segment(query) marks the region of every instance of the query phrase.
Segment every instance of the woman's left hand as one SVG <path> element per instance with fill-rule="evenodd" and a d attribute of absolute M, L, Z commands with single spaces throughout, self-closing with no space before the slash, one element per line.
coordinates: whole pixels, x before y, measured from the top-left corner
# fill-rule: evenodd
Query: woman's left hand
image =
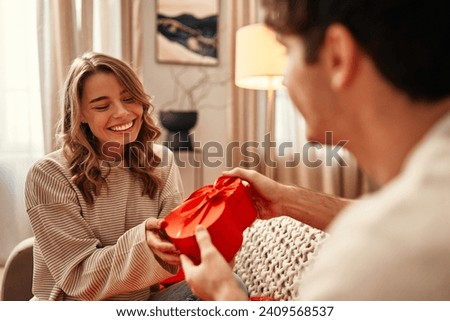
<path fill-rule="evenodd" d="M 161 224 L 164 221 L 161 219 L 157 219 L 152 217 L 147 219 L 145 224 L 146 228 L 146 240 L 149 247 L 158 257 L 169 264 L 174 265 L 180 265 L 180 253 L 174 245 L 160 236 Z"/>

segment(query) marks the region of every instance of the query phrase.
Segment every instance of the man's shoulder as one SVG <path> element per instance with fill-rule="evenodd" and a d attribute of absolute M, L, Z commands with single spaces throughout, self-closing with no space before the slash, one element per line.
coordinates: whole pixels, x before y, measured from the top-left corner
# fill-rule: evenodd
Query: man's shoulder
<path fill-rule="evenodd" d="M 438 121 L 428 132 L 417 145 L 406 160 L 403 171 L 399 176 L 401 181 L 405 181 L 405 185 L 409 185 L 421 189 L 425 187 L 434 189 L 437 194 L 443 188 L 442 183 L 450 189 L 450 144 L 448 143 L 450 140 L 450 111 Z"/>

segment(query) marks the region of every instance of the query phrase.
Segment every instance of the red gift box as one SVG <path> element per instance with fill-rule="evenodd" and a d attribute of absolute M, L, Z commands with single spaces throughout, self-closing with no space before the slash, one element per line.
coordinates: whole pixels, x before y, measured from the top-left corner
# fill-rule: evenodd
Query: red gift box
<path fill-rule="evenodd" d="M 197 225 L 202 225 L 207 229 L 211 237 L 212 242 L 228 262 L 232 260 L 242 245 L 243 239 L 243 231 L 253 223 L 256 218 L 256 210 L 251 200 L 249 186 L 243 185 L 241 178 L 220 176 L 213 185 L 204 186 L 193 193 L 180 205 L 173 210 L 164 220 L 164 227 L 165 233 L 171 242 L 184 254 L 191 258 L 195 264 L 201 263 L 200 252 L 195 237 L 195 229 Z"/>

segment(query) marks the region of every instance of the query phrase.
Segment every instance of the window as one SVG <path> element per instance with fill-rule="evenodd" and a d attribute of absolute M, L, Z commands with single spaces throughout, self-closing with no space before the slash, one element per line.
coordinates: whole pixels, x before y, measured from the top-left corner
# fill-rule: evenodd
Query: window
<path fill-rule="evenodd" d="M 303 146 L 306 142 L 306 126 L 304 118 L 293 104 L 288 94 L 287 90 L 278 90 L 276 94 L 275 123 L 275 138 L 277 146 L 279 146 L 284 143 L 288 142 L 290 145 L 288 149 L 292 152 L 301 151 Z"/>
<path fill-rule="evenodd" d="M 0 0 L 0 108 L 1 112 L 0 123 L 2 130 L 0 141 L 0 156 L 5 157 L 18 154 L 23 155 L 35 156 L 43 154 L 44 148 L 43 144 L 41 104 L 40 97 L 37 39 L 36 16 L 36 1 L 16 0 L 17 1 Z"/>
<path fill-rule="evenodd" d="M 0 126 L 1 130 L 0 139 L 0 223 L 0 265 L 5 263 L 10 252 L 18 242 L 32 235 L 31 229 L 25 208 L 24 195 L 24 189 L 25 177 L 32 162 L 44 153 L 38 65 L 37 34 L 36 21 L 36 1 L 20 0 L 0 0 Z"/>

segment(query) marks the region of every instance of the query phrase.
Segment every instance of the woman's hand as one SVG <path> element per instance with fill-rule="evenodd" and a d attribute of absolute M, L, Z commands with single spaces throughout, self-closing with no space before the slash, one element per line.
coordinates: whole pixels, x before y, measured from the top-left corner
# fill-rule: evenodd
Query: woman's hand
<path fill-rule="evenodd" d="M 239 177 L 243 180 L 248 182 L 252 191 L 252 199 L 256 208 L 258 217 L 260 219 L 268 219 L 284 215 L 283 210 L 282 198 L 284 185 L 281 184 L 253 170 L 249 170 L 240 168 L 235 168 L 230 171 L 225 171 L 223 174 L 227 176 Z"/>
<path fill-rule="evenodd" d="M 197 266 L 186 256 L 182 254 L 180 257 L 186 281 L 190 286 L 195 295 L 204 300 L 214 300 L 218 301 L 233 300 L 247 300 L 247 296 L 238 285 L 233 275 L 230 265 L 224 258 L 212 243 L 208 232 L 203 226 L 197 226 L 195 236 L 201 252 L 201 263 Z"/>
<path fill-rule="evenodd" d="M 160 235 L 162 219 L 157 219 L 152 217 L 147 219 L 145 223 L 146 229 L 146 240 L 149 247 L 160 259 L 172 265 L 181 265 L 180 257 L 180 253 L 173 244 L 166 240 L 161 237 Z"/>

